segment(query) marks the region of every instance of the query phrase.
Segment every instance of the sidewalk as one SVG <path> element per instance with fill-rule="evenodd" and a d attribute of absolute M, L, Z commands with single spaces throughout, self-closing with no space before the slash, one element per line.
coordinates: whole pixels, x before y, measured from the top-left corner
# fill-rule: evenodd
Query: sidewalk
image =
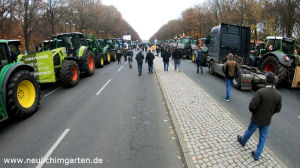
<path fill-rule="evenodd" d="M 188 167 L 283 167 L 284 165 L 279 164 L 279 161 L 271 156 L 270 152 L 266 146 L 259 161 L 254 161 L 251 151 L 256 150 L 257 139 L 252 137 L 244 148 L 239 144 L 236 138 L 237 134 L 243 134 L 245 130 L 231 115 L 231 114 L 220 106 L 208 93 L 183 73 L 175 72 L 173 64 L 172 60 L 170 63 L 169 72 L 164 72 L 162 60 L 160 57 L 156 57 L 154 64 L 155 71 L 173 121 Z"/>

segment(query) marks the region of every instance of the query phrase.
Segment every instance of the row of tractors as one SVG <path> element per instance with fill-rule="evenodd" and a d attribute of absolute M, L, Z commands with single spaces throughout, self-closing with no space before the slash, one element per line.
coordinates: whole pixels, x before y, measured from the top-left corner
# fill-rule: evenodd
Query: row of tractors
<path fill-rule="evenodd" d="M 177 47 L 183 52 L 183 58 L 191 59 L 195 63 L 195 54 L 196 48 L 201 48 L 206 54 L 206 65 L 208 68 L 210 73 L 225 76 L 224 72 L 222 70 L 223 64 L 225 63 L 227 54 L 230 52 L 234 54 L 236 60 L 239 64 L 241 68 L 239 72 L 237 73 L 233 82 L 233 86 L 242 90 L 248 90 L 257 89 L 265 86 L 265 72 L 273 72 L 277 77 L 277 81 L 278 85 L 289 86 L 295 88 L 300 88 L 300 57 L 298 54 L 299 47 L 297 48 L 295 40 L 292 38 L 276 36 L 269 36 L 263 41 L 251 41 L 251 31 L 249 27 L 233 25 L 222 23 L 221 24 L 212 28 L 210 35 L 206 38 L 202 38 L 197 41 L 193 41 L 191 37 L 187 36 L 169 40 L 165 42 L 171 47 Z"/>
<path fill-rule="evenodd" d="M 1 89 L 0 104 L 0 122 L 6 120 L 7 118 L 16 119 L 22 119 L 28 117 L 38 110 L 40 102 L 40 84 L 47 83 L 60 83 L 66 87 L 73 87 L 77 85 L 81 76 L 90 76 L 94 74 L 96 68 L 101 68 L 105 65 L 116 60 L 116 49 L 122 49 L 121 41 L 116 39 L 96 39 L 94 35 L 90 34 L 84 34 L 77 32 L 65 33 L 52 36 L 51 40 L 46 40 L 36 46 L 36 53 L 27 55 L 21 54 L 19 48 L 20 44 L 20 40 L 0 40 L 0 63 L 1 67 L 0 74 L 0 85 Z"/>

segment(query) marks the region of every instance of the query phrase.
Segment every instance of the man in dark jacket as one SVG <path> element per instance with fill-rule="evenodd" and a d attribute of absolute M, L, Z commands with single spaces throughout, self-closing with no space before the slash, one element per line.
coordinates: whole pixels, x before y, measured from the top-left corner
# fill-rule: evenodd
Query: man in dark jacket
<path fill-rule="evenodd" d="M 180 61 L 182 57 L 182 53 L 177 49 L 179 48 L 176 47 L 172 55 L 172 59 L 174 59 L 175 71 L 177 70 L 177 66 L 180 73 Z"/>
<path fill-rule="evenodd" d="M 145 62 L 147 63 L 148 61 L 148 66 L 149 74 L 152 73 L 153 73 L 153 61 L 155 58 L 155 57 L 151 52 L 150 50 L 149 50 L 146 56 Z"/>
<path fill-rule="evenodd" d="M 132 68 L 132 64 L 133 58 L 132 60 L 133 54 L 132 48 L 129 48 L 126 52 L 126 54 L 128 58 L 129 68 Z"/>
<path fill-rule="evenodd" d="M 257 128 L 259 128 L 259 143 L 258 143 L 256 151 L 252 151 L 253 156 L 256 161 L 258 160 L 263 150 L 266 140 L 268 134 L 269 126 L 270 125 L 272 116 L 276 113 L 279 113 L 281 109 L 281 96 L 277 90 L 275 89 L 273 85 L 275 80 L 275 77 L 273 73 L 269 72 L 266 76 L 266 83 L 267 83 L 266 87 L 261 89 L 256 92 L 249 105 L 249 109 L 252 114 L 251 120 L 247 130 L 246 131 L 243 136 L 238 135 L 237 138 L 241 145 L 244 146 L 250 138 Z"/>
<path fill-rule="evenodd" d="M 199 48 L 199 50 L 197 52 L 196 57 L 197 69 L 197 73 L 199 73 L 199 68 L 200 66 L 201 74 L 203 74 L 203 70 L 202 67 L 204 63 L 205 59 L 204 61 L 204 54 L 201 48 Z"/>
<path fill-rule="evenodd" d="M 163 59 L 164 67 L 164 71 L 168 71 L 169 63 L 169 59 L 171 56 L 169 49 L 166 49 L 162 51 L 161 55 Z"/>
<path fill-rule="evenodd" d="M 144 56 L 142 53 L 142 50 L 140 50 L 138 54 L 137 53 L 136 58 L 138 67 L 138 71 L 140 77 L 142 73 L 142 67 Z"/>

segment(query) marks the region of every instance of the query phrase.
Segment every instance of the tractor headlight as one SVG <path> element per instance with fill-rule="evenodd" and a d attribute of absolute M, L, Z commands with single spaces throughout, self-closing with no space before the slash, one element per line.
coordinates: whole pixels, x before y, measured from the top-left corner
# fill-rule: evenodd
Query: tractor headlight
<path fill-rule="evenodd" d="M 288 56 L 284 56 L 284 61 L 286 62 L 290 61 L 289 57 Z"/>
<path fill-rule="evenodd" d="M 63 48 L 62 52 L 64 53 L 62 54 L 67 54 L 66 49 L 67 48 Z"/>

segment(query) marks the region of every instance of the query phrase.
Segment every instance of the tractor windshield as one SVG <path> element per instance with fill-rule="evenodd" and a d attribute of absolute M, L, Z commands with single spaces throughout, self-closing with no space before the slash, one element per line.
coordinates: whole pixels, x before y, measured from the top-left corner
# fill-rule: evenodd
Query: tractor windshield
<path fill-rule="evenodd" d="M 191 39 L 189 38 L 185 38 L 184 40 L 183 38 L 183 43 L 186 44 L 191 44 Z"/>
<path fill-rule="evenodd" d="M 282 43 L 282 49 L 284 53 L 292 55 L 294 52 L 294 42 L 286 41 L 284 40 Z"/>
<path fill-rule="evenodd" d="M 0 65 L 6 65 L 8 62 L 8 58 L 7 60 L 8 56 L 7 54 L 6 45 L 4 44 L 0 44 L 0 54 L 1 60 Z"/>

